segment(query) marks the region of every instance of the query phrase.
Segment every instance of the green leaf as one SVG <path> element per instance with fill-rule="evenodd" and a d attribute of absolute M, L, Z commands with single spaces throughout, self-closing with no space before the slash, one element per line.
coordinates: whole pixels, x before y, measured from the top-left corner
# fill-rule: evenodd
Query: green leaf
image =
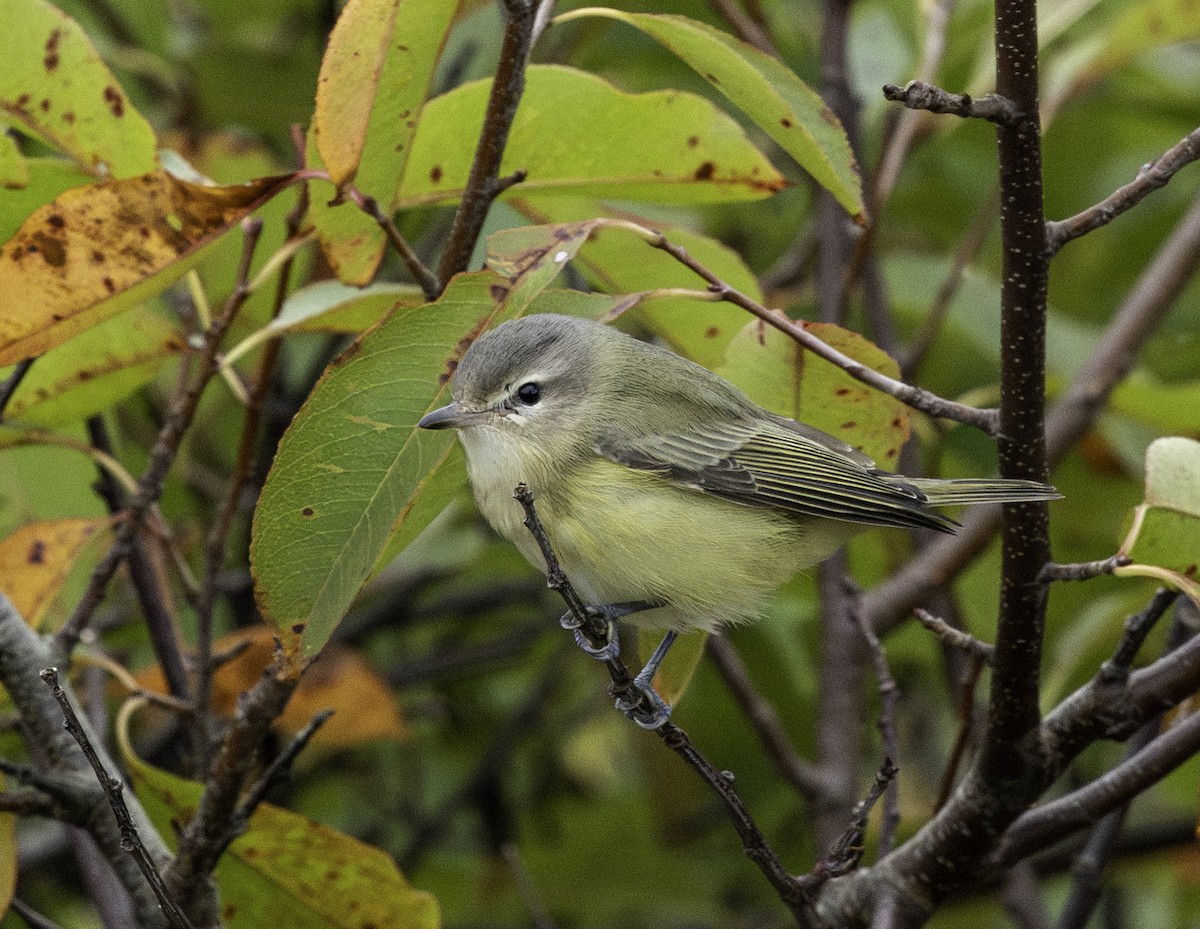
<path fill-rule="evenodd" d="M 397 868 L 393 858 L 381 850 L 299 815 L 263 802 L 250 818 L 246 832 L 233 842 L 214 870 L 221 895 L 222 923 L 232 929 L 258 929 L 263 926 L 286 926 L 301 929 L 435 929 L 440 925 L 439 906 L 434 896 L 414 888 Z M 173 842 L 175 824 L 186 823 L 194 814 L 204 787 L 147 764 L 131 749 L 128 736 L 129 711 L 121 711 L 118 739 L 135 791 L 159 832 Z"/>
<path fill-rule="evenodd" d="M 566 67 L 541 65 L 528 68 L 524 93 L 515 117 L 501 167 L 502 175 L 524 170 L 528 177 L 505 194 L 525 198 L 546 193 L 565 193 L 667 203 L 702 203 L 759 199 L 781 190 L 787 183 L 732 120 L 703 98 L 676 90 L 628 95 L 600 78 Z M 396 205 L 401 208 L 457 202 L 466 184 L 491 84 L 486 80 L 469 83 L 429 102 L 423 112 Z"/>
<path fill-rule="evenodd" d="M 743 390 L 755 402 L 769 410 L 816 427 L 863 451 L 883 468 L 895 471 L 900 449 L 908 437 L 909 417 L 904 404 L 852 378 L 838 367 L 804 349 L 784 333 L 756 319 L 746 325 L 729 346 L 726 364 L 716 371 Z M 808 323 L 803 326 L 814 335 L 845 354 L 890 377 L 898 377 L 898 366 L 886 353 L 859 334 L 829 323 Z"/>
<path fill-rule="evenodd" d="M 629 294 L 660 288 L 704 289 L 707 285 L 696 274 L 663 251 L 654 248 L 621 229 L 599 229 L 576 259 L 574 266 L 594 286 L 614 295 Z M 702 299 L 672 297 L 641 299 L 632 315 L 636 321 L 666 342 L 676 352 L 710 368 L 722 363 L 727 345 L 746 322 L 747 313 L 731 304 Z M 534 222 L 581 220 L 587 216 L 609 215 L 658 230 L 728 284 L 761 303 L 762 296 L 757 279 L 735 252 L 716 240 L 673 224 L 655 221 L 623 211 L 606 210 L 594 200 L 570 198 L 539 199 L 535 202 L 517 199 L 512 206 Z"/>
<path fill-rule="evenodd" d="M 28 182 L 21 187 L 0 191 L 0 242 L 6 241 L 13 235 L 29 215 L 68 189 L 94 183 L 94 178 L 82 171 L 76 163 L 62 158 L 25 158 L 24 163 L 29 175 Z"/>
<path fill-rule="evenodd" d="M 0 33 L 0 109 L 19 129 L 67 154 L 93 175 L 123 178 L 149 172 L 155 168 L 156 135 L 143 117 L 137 112 L 78 24 L 44 0 L 0 0 L 0 23 L 8 24 Z"/>
<path fill-rule="evenodd" d="M 592 7 L 571 11 L 556 18 L 559 23 L 586 16 L 599 16 L 623 21 L 647 34 L 673 52 L 737 106 L 792 157 L 854 217 L 863 220 L 864 206 L 857 164 L 842 125 L 813 89 L 777 60 L 726 33 L 704 23 L 681 16 L 631 13 L 613 9 Z"/>
<path fill-rule="evenodd" d="M 1196 579 L 1200 569 L 1200 442 L 1180 437 L 1167 437 L 1152 442 L 1146 451 L 1145 502 L 1134 510 L 1133 524 L 1120 551 L 1135 562 L 1118 568 L 1115 573 L 1122 576 L 1148 576 L 1182 590 L 1200 605 L 1200 585 Z"/>
<path fill-rule="evenodd" d="M 1144 370 L 1136 369 L 1116 387 L 1110 399 L 1109 406 L 1113 410 L 1163 432 L 1186 432 L 1195 428 L 1200 402 L 1200 380 L 1177 383 L 1163 382 Z"/>
<path fill-rule="evenodd" d="M 1094 79 L 1117 70 L 1144 53 L 1171 44 L 1200 38 L 1200 10 L 1188 0 L 1143 0 L 1126 8 L 1116 22 L 1104 30 L 1104 42 L 1086 70 L 1087 77 Z"/>
<path fill-rule="evenodd" d="M 148 306 L 142 310 L 109 319 L 39 357 L 14 394 L 5 412 L 6 418 L 28 425 L 51 426 L 84 419 L 115 404 L 152 379 L 167 362 L 185 350 L 185 343 L 177 319 Z M 0 370 L 0 380 L 8 376 L 8 371 Z"/>
<path fill-rule="evenodd" d="M 16 139 L 3 130 L 4 125 L 0 124 L 0 188 L 19 189 L 28 185 L 31 179 L 30 169 L 27 160 L 21 152 L 17 144 Z"/>
<path fill-rule="evenodd" d="M 411 149 L 411 144 L 442 48 L 458 5 L 450 0 L 353 0 L 345 6 L 332 32 L 319 76 L 311 138 L 336 187 L 352 180 L 359 191 L 375 198 L 386 213 L 394 210 L 397 193 Z M 351 205 L 333 209 L 317 197 L 310 213 L 317 227 L 324 251 L 340 278 L 350 283 L 365 283 L 374 275 L 387 244 L 382 230 L 369 216 Z"/>
<path fill-rule="evenodd" d="M 1146 452 L 1146 490 L 1145 501 L 1147 505 L 1173 510 L 1182 514 L 1200 519 L 1200 442 L 1182 437 L 1168 437 L 1159 439 L 1151 443 Z M 1196 547 L 1195 554 L 1200 558 L 1200 546 Z"/>
<path fill-rule="evenodd" d="M 539 253 L 524 248 L 511 277 L 488 271 L 456 276 L 436 303 L 399 311 L 360 339 L 328 369 L 283 438 L 255 514 L 250 557 L 262 615 L 311 655 L 321 648 L 380 559 L 391 536 L 413 537 L 429 522 L 462 481 L 463 469 L 455 464 L 456 446 L 452 433 L 416 429 L 417 420 L 443 402 L 455 367 L 473 338 L 502 321 L 522 314 L 586 239 L 588 228 L 583 224 Z"/>

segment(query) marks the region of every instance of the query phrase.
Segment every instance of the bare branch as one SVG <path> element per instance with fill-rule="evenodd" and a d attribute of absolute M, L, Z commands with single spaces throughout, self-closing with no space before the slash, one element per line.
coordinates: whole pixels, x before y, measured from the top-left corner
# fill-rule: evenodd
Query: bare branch
<path fill-rule="evenodd" d="M 934 633 L 943 641 L 966 652 L 986 664 L 990 664 L 994 654 L 994 646 L 981 641 L 963 630 L 956 629 L 940 618 L 921 608 L 915 608 L 914 612 L 921 624 Z"/>
<path fill-rule="evenodd" d="M 369 195 L 364 194 L 351 184 L 347 184 L 343 189 L 343 194 L 379 225 L 428 301 L 434 301 L 441 292 L 443 285 L 437 275 L 422 262 L 419 256 L 404 238 L 391 216 L 381 210 L 376 199 Z"/>
<path fill-rule="evenodd" d="M 32 630 L 4 596 L 0 594 L 0 681 L 12 698 L 21 717 L 27 744 L 35 751 L 44 770 L 38 776 L 38 785 L 48 787 L 62 809 L 66 820 L 87 829 L 133 902 L 139 924 L 162 929 L 168 925 L 160 904 L 134 860 L 122 846 L 123 834 L 89 763 L 76 742 L 62 727 L 63 714 L 53 695 L 40 678 L 37 669 L 47 667 L 53 653 L 45 641 Z M 170 861 L 170 853 L 134 796 L 127 800 L 127 810 L 152 861 L 160 869 Z M 117 769 L 83 719 L 80 723 L 106 770 Z"/>
<path fill-rule="evenodd" d="M 1092 579 L 1100 576 L 1111 575 L 1116 568 L 1130 563 L 1130 558 L 1118 554 L 1106 559 L 1091 562 L 1071 564 L 1048 563 L 1042 570 L 1039 576 L 1042 583 L 1048 583 L 1054 581 L 1079 581 Z"/>
<path fill-rule="evenodd" d="M 665 252 L 703 278 L 717 298 L 741 307 L 767 324 L 788 335 L 805 348 L 840 368 L 852 377 L 928 415 L 945 418 L 971 425 L 990 435 L 995 435 L 997 420 L 996 411 L 979 409 L 944 399 L 930 392 L 888 377 L 853 359 L 817 338 L 800 323 L 795 322 L 781 312 L 769 309 L 722 280 L 688 253 L 684 248 L 669 241 L 662 234 L 638 225 L 617 220 L 610 223 L 641 234 L 652 246 Z"/>
<path fill-rule="evenodd" d="M 732 773 L 717 770 L 693 745 L 685 732 L 669 720 L 654 730 L 666 745 L 692 767 L 717 795 L 741 840 L 745 854 L 751 859 L 779 894 L 781 900 L 798 915 L 804 908 L 805 889 L 786 869 L 760 829 L 734 787 Z M 535 508 L 532 493 L 522 483 L 513 494 L 526 512 L 525 524 L 538 544 L 547 565 L 547 585 L 559 594 L 578 623 L 578 629 L 598 651 L 608 644 L 609 622 L 587 609 L 560 565 Z M 633 676 L 619 657 L 613 656 L 603 660 L 612 682 L 612 692 L 616 697 L 637 696 L 645 705 L 648 701 L 635 686 Z M 646 704 L 647 712 L 655 709 Z"/>
<path fill-rule="evenodd" d="M 925 81 L 914 80 L 903 87 L 892 84 L 883 85 L 882 91 L 885 98 L 900 103 L 910 109 L 984 120 L 1006 127 L 1020 129 L 1029 119 L 1015 102 L 999 94 L 989 94 L 976 100 L 967 94 L 953 94 Z"/>
<path fill-rule="evenodd" d="M 525 71 L 537 21 L 538 4 L 533 0 L 503 0 L 506 16 L 505 29 L 482 129 L 469 176 L 449 234 L 448 241 L 437 270 L 437 277 L 443 285 L 456 273 L 465 270 L 493 201 L 504 189 L 499 180 L 499 171 L 509 133 L 524 89 Z"/>
<path fill-rule="evenodd" d="M 17 364 L 9 375 L 0 386 L 0 424 L 4 421 L 5 411 L 12 398 L 37 359 L 36 356 L 24 359 Z"/>
<path fill-rule="evenodd" d="M 1053 256 L 1068 242 L 1105 225 L 1138 204 L 1152 192 L 1166 185 L 1179 170 L 1200 158 L 1200 129 L 1196 129 L 1154 161 L 1142 166 L 1134 180 L 1118 189 L 1102 201 L 1066 220 L 1046 222 L 1046 250 Z"/>
<path fill-rule="evenodd" d="M 49 686 L 63 713 L 66 731 L 75 739 L 92 768 L 114 814 L 120 831 L 122 847 L 128 849 L 155 895 L 172 929 L 191 929 L 191 924 L 168 891 L 154 860 L 141 839 L 123 795 L 124 783 L 109 772 L 99 756 L 64 690 L 59 683 L 57 668 L 45 668 L 39 674 Z"/>
<path fill-rule="evenodd" d="M 204 334 L 196 371 L 190 384 L 182 380 L 166 419 L 151 450 L 149 463 L 126 510 L 126 517 L 119 525 L 110 549 L 93 570 L 86 589 L 71 615 L 55 637 L 56 665 L 69 665 L 70 654 L 103 596 L 108 583 L 133 546 L 143 518 L 160 497 L 168 472 L 194 416 L 204 389 L 218 369 L 217 356 L 220 344 L 234 317 L 249 296 L 249 268 L 262 228 L 262 221 L 253 217 L 242 222 L 244 241 L 235 286 L 226 301 L 221 314 Z"/>

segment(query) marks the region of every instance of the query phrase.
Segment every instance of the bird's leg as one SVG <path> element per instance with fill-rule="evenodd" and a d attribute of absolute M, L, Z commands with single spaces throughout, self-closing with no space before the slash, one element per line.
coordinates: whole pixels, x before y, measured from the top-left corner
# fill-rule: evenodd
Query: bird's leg
<path fill-rule="evenodd" d="M 653 679 L 667 653 L 677 637 L 675 630 L 669 630 L 665 635 L 642 669 L 633 680 L 633 686 L 627 695 L 617 699 L 615 707 L 642 728 L 650 730 L 658 729 L 670 719 L 671 707 L 652 687 Z M 648 712 L 640 708 L 645 702 L 651 707 Z"/>
<path fill-rule="evenodd" d="M 606 630 L 603 636 L 603 644 L 594 647 L 582 630 L 583 620 L 577 617 L 573 611 L 569 610 L 561 617 L 560 624 L 563 628 L 572 631 L 578 646 L 588 655 L 601 661 L 616 659 L 619 655 L 619 640 L 616 632 L 615 621 L 631 614 L 662 606 L 660 602 L 646 601 L 632 601 L 621 603 L 584 607 L 589 619 L 597 619 L 606 623 Z"/>

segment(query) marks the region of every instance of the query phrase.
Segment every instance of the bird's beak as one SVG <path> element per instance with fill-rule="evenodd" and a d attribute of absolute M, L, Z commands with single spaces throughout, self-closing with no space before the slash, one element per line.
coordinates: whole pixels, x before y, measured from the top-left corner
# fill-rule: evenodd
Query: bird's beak
<path fill-rule="evenodd" d="M 484 422 L 489 415 L 489 411 L 471 411 L 455 401 L 424 416 L 418 423 L 418 427 L 427 429 L 466 428 Z"/>

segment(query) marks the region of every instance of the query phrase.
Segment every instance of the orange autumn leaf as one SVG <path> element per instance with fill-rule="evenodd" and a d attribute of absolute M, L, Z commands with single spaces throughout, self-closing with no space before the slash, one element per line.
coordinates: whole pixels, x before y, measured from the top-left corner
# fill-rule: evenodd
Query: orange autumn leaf
<path fill-rule="evenodd" d="M 350 649 L 330 643 L 306 670 L 297 689 L 275 725 L 289 737 L 304 728 L 318 712 L 333 708 L 334 714 L 317 732 L 311 744 L 326 749 L 344 748 L 375 739 L 405 739 L 410 733 L 396 707 L 395 695 L 369 664 Z M 238 697 L 256 683 L 274 655 L 274 633 L 263 626 L 230 633 L 214 643 L 214 653 L 219 654 L 249 643 L 238 655 L 218 668 L 213 678 L 213 708 L 222 715 L 232 716 Z M 153 666 L 137 674 L 138 683 L 145 689 L 161 693 L 167 692 L 161 668 Z"/>

